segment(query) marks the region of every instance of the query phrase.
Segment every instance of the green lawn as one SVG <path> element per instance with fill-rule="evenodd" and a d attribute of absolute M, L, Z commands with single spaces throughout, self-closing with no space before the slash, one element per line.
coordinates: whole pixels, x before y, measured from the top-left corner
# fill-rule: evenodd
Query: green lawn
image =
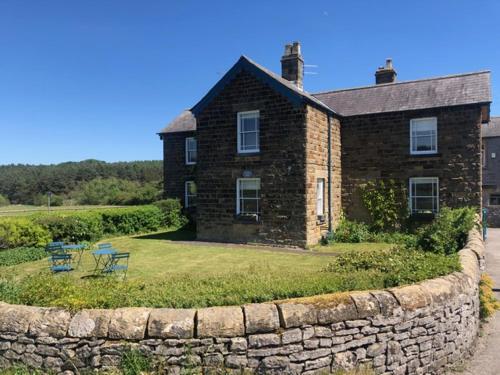
<path fill-rule="evenodd" d="M 402 278 L 397 277 L 384 267 L 380 267 L 393 245 L 383 244 L 337 244 L 300 253 L 279 251 L 272 248 L 232 245 L 202 244 L 188 241 L 193 238 L 192 232 L 178 231 L 137 236 L 113 238 L 106 241 L 121 251 L 130 253 L 129 272 L 125 281 L 117 277 L 92 277 L 94 262 L 91 252 L 85 253 L 78 269 L 67 274 L 52 275 L 48 270 L 47 259 L 10 266 L 0 267 L 0 301 L 45 306 L 59 306 L 73 309 L 88 308 L 113 308 L 127 306 L 172 307 L 198 307 L 222 305 L 233 305 L 315 295 L 340 291 L 385 288 L 385 286 L 411 282 L 450 272 L 456 269 L 458 261 L 444 259 L 444 267 L 430 268 L 422 262 L 440 263 L 433 259 L 414 259 L 405 267 Z M 363 267 L 357 269 L 356 260 L 371 251 L 379 254 L 363 261 Z M 314 252 L 333 252 L 341 254 L 339 259 L 334 255 L 319 254 Z M 400 254 L 398 259 L 406 259 L 406 254 Z M 370 262 L 378 266 L 373 269 Z M 335 262 L 345 256 L 344 260 Z M 422 268 L 430 271 L 422 272 Z"/>
<path fill-rule="evenodd" d="M 49 212 L 46 206 L 20 205 L 9 205 L 7 206 L 0 206 L 0 217 L 5 216 L 23 216 L 41 212 Z M 124 206 L 116 206 L 82 205 L 77 205 L 73 206 L 63 206 L 51 207 L 51 212 L 69 212 L 91 210 L 95 209 L 112 208 L 118 208 Z"/>
<path fill-rule="evenodd" d="M 396 245 L 392 244 L 382 243 L 375 243 L 364 242 L 360 243 L 333 243 L 325 246 L 319 245 L 313 247 L 312 250 L 314 252 L 323 253 L 344 254 L 350 251 L 357 251 L 366 252 L 383 250 L 392 248 Z"/>

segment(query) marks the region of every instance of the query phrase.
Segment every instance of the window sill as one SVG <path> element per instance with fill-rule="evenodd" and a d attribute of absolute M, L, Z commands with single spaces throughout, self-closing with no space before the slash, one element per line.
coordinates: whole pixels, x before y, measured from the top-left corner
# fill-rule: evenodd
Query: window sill
<path fill-rule="evenodd" d="M 423 159 L 427 158 L 431 159 L 443 157 L 441 153 L 430 153 L 428 154 L 409 154 L 406 156 L 410 159 Z"/>
<path fill-rule="evenodd" d="M 261 219 L 260 216 L 254 217 L 256 216 L 239 215 L 235 215 L 234 217 L 234 221 L 238 223 L 245 224 L 259 224 L 261 223 Z"/>
<path fill-rule="evenodd" d="M 317 225 L 324 225 L 326 222 L 326 220 L 324 216 L 318 216 L 316 222 Z"/>

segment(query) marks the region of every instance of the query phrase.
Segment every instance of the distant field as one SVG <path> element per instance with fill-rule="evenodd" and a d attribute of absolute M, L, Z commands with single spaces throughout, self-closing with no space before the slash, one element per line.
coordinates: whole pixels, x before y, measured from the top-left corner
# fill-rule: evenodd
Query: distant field
<path fill-rule="evenodd" d="M 19 205 L 10 205 L 6 206 L 0 207 L 0 217 L 5 216 L 22 216 L 40 212 L 49 212 L 46 206 Z M 56 211 L 59 212 L 67 212 L 83 210 L 87 210 L 111 208 L 115 208 L 132 207 L 130 206 L 102 206 L 83 205 L 79 206 L 65 206 L 51 207 L 50 212 Z"/>

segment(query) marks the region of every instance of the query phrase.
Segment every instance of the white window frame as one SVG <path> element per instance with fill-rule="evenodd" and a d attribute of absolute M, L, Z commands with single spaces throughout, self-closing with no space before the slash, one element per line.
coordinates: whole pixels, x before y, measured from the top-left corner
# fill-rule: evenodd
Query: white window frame
<path fill-rule="evenodd" d="M 410 120 L 410 155 L 432 154 L 436 154 L 438 151 L 438 134 L 437 117 L 429 117 L 425 118 L 416 118 Z M 433 121 L 435 128 L 435 144 L 430 146 L 434 146 L 433 150 L 418 151 L 413 149 L 414 145 L 413 129 L 417 126 L 419 122 L 424 122 Z"/>
<path fill-rule="evenodd" d="M 191 180 L 188 181 L 185 181 L 185 208 L 192 207 L 196 207 L 196 204 L 189 204 L 190 198 L 191 196 L 191 199 L 194 198 L 196 199 L 197 195 L 196 193 L 195 195 L 189 194 L 188 184 L 194 184 L 196 189 L 196 185 L 195 181 Z"/>
<path fill-rule="evenodd" d="M 409 205 L 411 214 L 419 214 L 419 212 L 414 210 L 413 204 L 414 198 L 436 198 L 435 208 L 433 211 L 434 214 L 439 212 L 439 177 L 415 177 L 409 179 Z M 413 191 L 412 186 L 415 183 L 436 183 L 436 190 L 435 195 L 429 196 L 413 196 L 412 191 Z"/>
<path fill-rule="evenodd" d="M 237 115 L 237 152 L 241 154 L 242 153 L 256 153 L 260 152 L 260 113 L 259 109 L 254 111 L 238 112 Z M 256 138 L 256 148 L 252 149 L 242 149 L 241 140 L 242 128 L 241 123 L 243 118 L 247 117 L 251 117 L 253 116 L 257 117 L 257 121 Z"/>
<path fill-rule="evenodd" d="M 323 178 L 317 178 L 316 185 L 316 213 L 318 218 L 324 217 L 325 213 L 325 198 L 324 200 L 325 192 L 325 179 Z"/>
<path fill-rule="evenodd" d="M 259 215 L 261 214 L 260 209 L 260 204 L 261 198 L 260 194 L 261 188 L 261 179 L 259 178 L 239 178 L 237 179 L 236 190 L 236 213 L 237 215 L 244 214 L 248 214 L 246 213 L 241 212 L 240 195 L 240 185 L 242 181 L 258 181 L 259 185 L 259 196 L 255 198 L 244 198 L 247 199 L 253 199 L 257 200 L 257 209 L 259 212 L 255 215 Z M 256 214 L 254 213 L 247 213 L 250 214 Z"/>
<path fill-rule="evenodd" d="M 190 153 L 193 152 L 197 153 L 197 142 L 195 137 L 189 137 L 185 138 L 185 161 L 186 165 L 195 165 L 196 163 L 196 161 L 191 161 L 190 158 Z M 189 146 L 188 146 L 191 140 L 195 141 L 194 142 L 195 147 L 193 151 L 193 149 L 189 149 Z"/>

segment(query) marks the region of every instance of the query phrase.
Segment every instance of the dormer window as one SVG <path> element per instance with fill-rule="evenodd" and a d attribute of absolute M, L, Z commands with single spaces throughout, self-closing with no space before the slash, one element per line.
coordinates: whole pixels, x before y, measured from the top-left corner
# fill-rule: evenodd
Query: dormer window
<path fill-rule="evenodd" d="M 429 118 L 412 119 L 410 122 L 410 154 L 414 155 L 423 154 L 432 154 L 437 153 L 437 118 L 433 117 Z"/>
<path fill-rule="evenodd" d="M 188 165 L 192 165 L 196 164 L 197 158 L 197 143 L 195 138 L 193 137 L 189 137 L 185 139 L 186 160 L 186 164 Z"/>
<path fill-rule="evenodd" d="M 237 149 L 238 153 L 256 153 L 260 151 L 259 138 L 259 129 L 260 125 L 259 123 L 260 115 L 259 111 L 251 111 L 247 112 L 239 112 L 237 115 L 237 133 L 238 137 L 237 144 Z"/>

